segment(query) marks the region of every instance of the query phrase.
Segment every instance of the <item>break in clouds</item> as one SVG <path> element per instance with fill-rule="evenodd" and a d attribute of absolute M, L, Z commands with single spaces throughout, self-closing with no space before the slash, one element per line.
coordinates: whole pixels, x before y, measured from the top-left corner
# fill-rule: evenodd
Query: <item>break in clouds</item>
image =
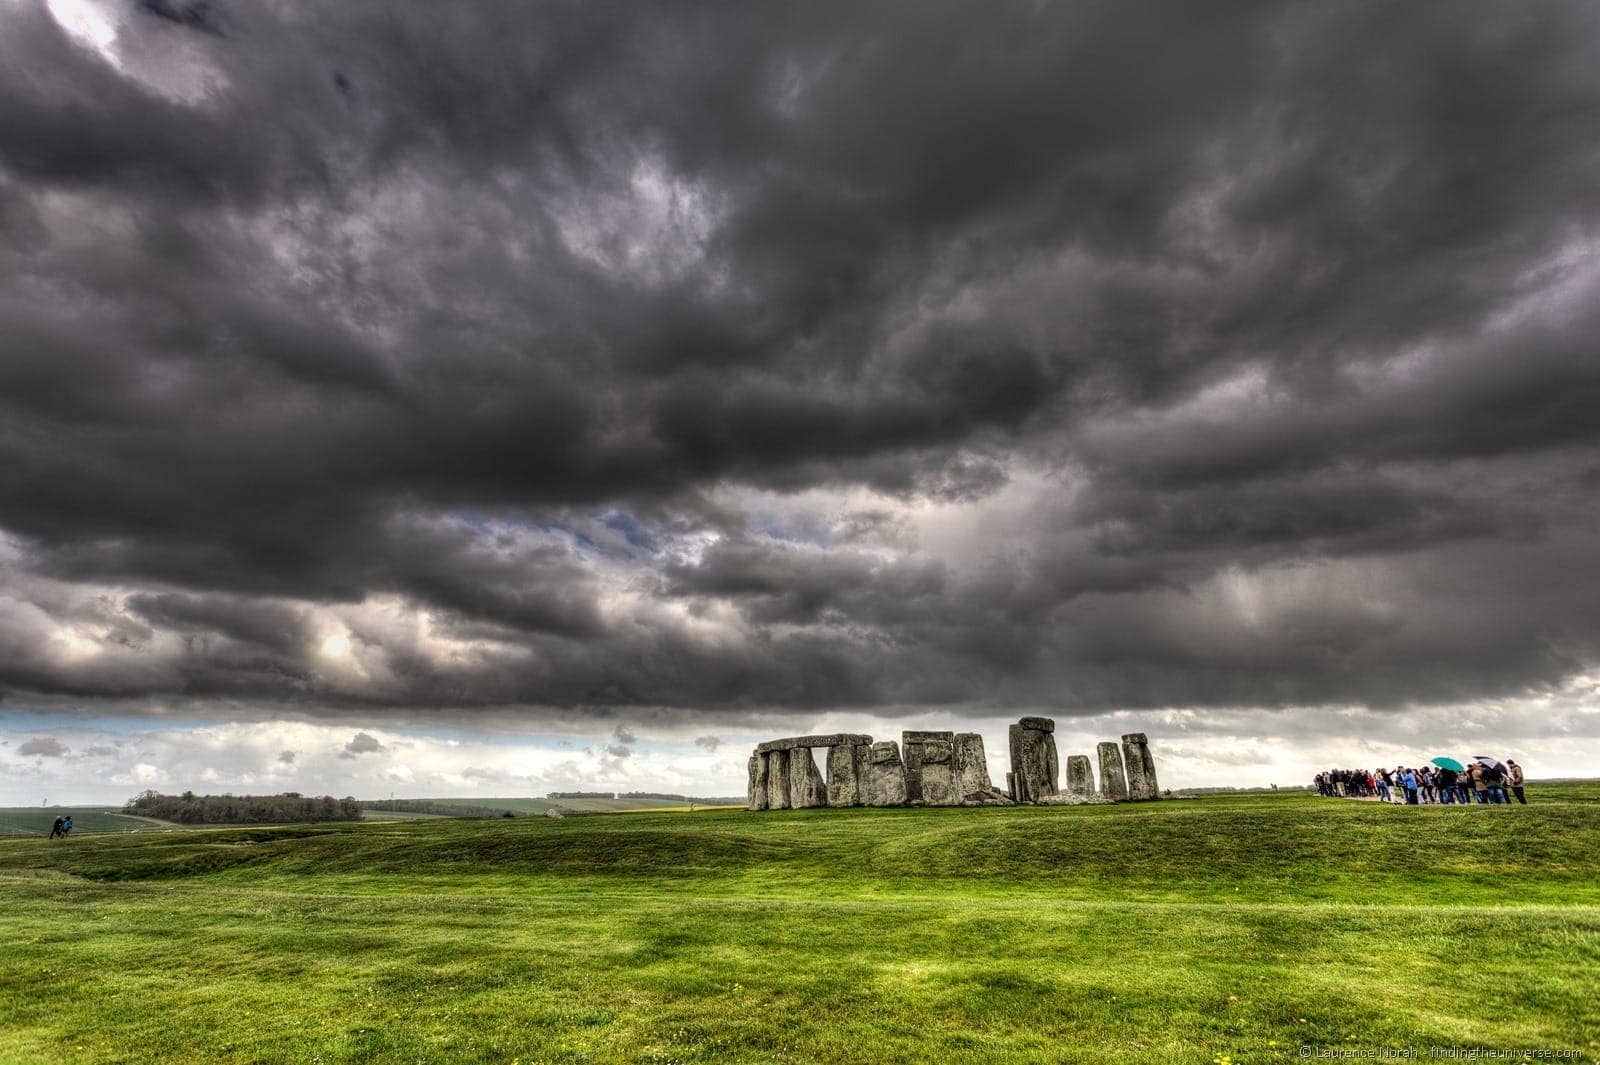
<path fill-rule="evenodd" d="M 1589 688 L 1600 653 L 1600 63 L 1600 14 L 1591 4 L 1491 5 L 777 5 L 309 5 L 63 0 L 0 6 L 0 682 L 5 705 L 33 710 L 502 724 L 591 721 L 617 763 L 632 753 L 627 726 L 680 728 L 706 754 L 761 715 L 1155 711 L 1297 707 L 1304 716 L 1530 700 Z M 340 773 L 375 763 L 389 742 L 346 726 L 324 757 Z M 287 776 L 307 759 L 265 744 L 250 773 Z"/>

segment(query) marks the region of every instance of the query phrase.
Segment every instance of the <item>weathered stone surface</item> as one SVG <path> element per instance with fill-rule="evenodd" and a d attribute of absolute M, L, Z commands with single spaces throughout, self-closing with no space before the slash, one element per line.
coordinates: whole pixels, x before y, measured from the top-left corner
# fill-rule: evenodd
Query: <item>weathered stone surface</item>
<path fill-rule="evenodd" d="M 1130 800 L 1138 801 L 1146 800 L 1154 797 L 1154 792 L 1147 782 L 1143 752 L 1143 744 L 1135 739 L 1141 734 L 1128 734 L 1122 738 L 1122 748 Z"/>
<path fill-rule="evenodd" d="M 827 791 L 826 782 L 820 772 L 810 749 L 806 747 L 797 747 L 784 752 L 772 752 L 786 756 L 789 768 L 790 807 L 796 809 L 827 806 Z"/>
<path fill-rule="evenodd" d="M 774 751 L 785 751 L 800 748 L 821 748 L 845 745 L 868 744 L 872 742 L 872 738 L 868 735 L 837 733 L 835 734 L 813 735 L 787 738 L 764 742 L 757 747 L 758 754 Z"/>
<path fill-rule="evenodd" d="M 1087 755 L 1069 755 L 1067 759 L 1066 772 L 1066 794 L 1070 797 L 1088 799 L 1094 796 L 1095 792 L 1093 772 L 1090 760 Z"/>
<path fill-rule="evenodd" d="M 1028 774 L 1023 770 L 1027 755 L 1025 751 L 1024 738 L 1028 732 L 1019 723 L 1010 725 L 1008 735 L 1011 770 L 1008 774 L 1009 792 L 1016 803 L 1026 803 L 1030 801 L 1028 790 Z"/>
<path fill-rule="evenodd" d="M 1073 805 L 1096 804 L 1109 804 L 1110 801 L 1098 795 L 1091 795 L 1086 797 L 1073 795 L 1065 793 L 1060 793 L 1038 800 L 1038 805 Z"/>
<path fill-rule="evenodd" d="M 1129 797 L 1128 786 L 1124 773 L 1120 749 L 1117 743 L 1108 741 L 1097 745 L 1102 796 L 1111 801 L 1127 801 Z"/>
<path fill-rule="evenodd" d="M 906 776 L 898 745 L 893 741 L 882 741 L 871 745 L 865 784 L 865 802 L 871 806 L 894 806 L 904 804 L 907 800 Z"/>
<path fill-rule="evenodd" d="M 1149 798 L 1154 799 L 1162 798 L 1157 778 L 1152 752 L 1147 741 L 1140 746 L 1147 787 L 1149 792 Z"/>
<path fill-rule="evenodd" d="M 955 734 L 950 731 L 925 731 L 911 730 L 902 732 L 902 744 L 923 743 L 938 741 L 951 742 Z"/>
<path fill-rule="evenodd" d="M 922 801 L 928 806 L 944 806 L 959 805 L 960 797 L 955 788 L 955 778 L 947 744 L 943 745 L 945 749 L 937 753 L 930 749 L 941 744 L 937 742 L 924 745 L 924 760 L 921 767 L 921 781 Z M 927 756 L 931 753 L 942 755 L 941 760 L 930 761 Z"/>
<path fill-rule="evenodd" d="M 975 733 L 957 733 L 952 740 L 952 763 L 955 779 L 956 793 L 962 802 L 974 802 L 994 789 L 989 777 L 982 737 Z"/>
<path fill-rule="evenodd" d="M 1122 735 L 1122 744 L 1128 779 L 1130 798 L 1137 800 L 1149 800 L 1158 799 L 1160 795 L 1153 757 L 1149 748 L 1148 739 L 1144 733 L 1131 733 Z"/>
<path fill-rule="evenodd" d="M 1054 720 L 1046 717 L 1029 716 L 1020 719 L 1019 724 L 1024 729 L 1048 733 L 1053 733 L 1055 726 Z"/>
<path fill-rule="evenodd" d="M 1053 735 L 1038 730 L 1024 728 L 1020 722 L 1010 728 L 1011 750 L 1015 788 L 1013 796 L 1017 802 L 1033 802 L 1057 792 L 1058 768 Z"/>
<path fill-rule="evenodd" d="M 766 756 L 758 753 L 753 753 L 748 760 L 748 771 L 749 775 L 747 809 L 755 811 L 768 809 L 767 774 L 767 763 Z"/>
<path fill-rule="evenodd" d="M 768 802 L 768 809 L 790 809 L 789 765 L 787 752 L 779 751 L 760 754 L 767 762 Z"/>
<path fill-rule="evenodd" d="M 922 748 L 920 743 L 906 744 L 903 749 L 903 768 L 908 802 L 921 802 L 922 798 L 921 778 L 922 774 L 921 756 Z"/>
<path fill-rule="evenodd" d="M 1006 791 L 1008 796 L 1013 802 L 1017 802 L 1015 775 L 1011 772 L 1006 772 Z"/>
<path fill-rule="evenodd" d="M 923 743 L 922 760 L 925 765 L 932 763 L 948 763 L 952 761 L 953 742 L 949 740 L 931 740 Z"/>
<path fill-rule="evenodd" d="M 827 805 L 832 806 L 852 806 L 861 804 L 860 786 L 856 762 L 857 744 L 836 746 L 828 749 L 827 764 Z"/>

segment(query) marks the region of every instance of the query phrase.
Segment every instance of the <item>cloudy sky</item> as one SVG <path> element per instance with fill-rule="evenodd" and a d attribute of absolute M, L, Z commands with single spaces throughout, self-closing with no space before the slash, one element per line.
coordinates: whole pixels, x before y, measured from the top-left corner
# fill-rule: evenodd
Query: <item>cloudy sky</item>
<path fill-rule="evenodd" d="M 1600 11 L 1593 4 L 670 4 L 310 4 L 103 0 L 0 0 L 0 801 L 121 799 L 142 787 L 506 796 L 582 787 L 737 793 L 754 740 L 818 728 L 977 727 L 1002 778 L 1005 722 L 1025 712 L 1056 716 L 1067 748 L 1144 727 L 1170 784 L 1283 783 L 1327 762 L 1370 764 L 1443 752 L 1515 754 L 1534 776 L 1600 772 Z"/>

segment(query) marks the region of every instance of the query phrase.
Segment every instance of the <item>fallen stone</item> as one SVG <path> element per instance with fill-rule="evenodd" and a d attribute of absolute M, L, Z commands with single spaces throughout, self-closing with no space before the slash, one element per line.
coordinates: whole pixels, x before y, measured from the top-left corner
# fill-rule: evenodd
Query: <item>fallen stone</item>
<path fill-rule="evenodd" d="M 1127 780 L 1124 773 L 1120 749 L 1117 743 L 1108 741 L 1097 744 L 1101 787 L 1101 794 L 1110 801 L 1127 801 L 1129 797 Z"/>
<path fill-rule="evenodd" d="M 766 756 L 758 753 L 753 753 L 748 760 L 748 771 L 749 775 L 747 808 L 753 812 L 768 809 L 767 766 Z"/>
<path fill-rule="evenodd" d="M 800 748 L 821 748 L 868 743 L 872 743 L 872 738 L 866 735 L 838 733 L 833 734 L 793 737 L 764 742 L 757 747 L 758 754 L 776 751 L 785 751 Z"/>
<path fill-rule="evenodd" d="M 883 741 L 871 744 L 865 784 L 865 801 L 867 805 L 879 807 L 903 805 L 907 800 L 906 776 L 898 745 L 893 741 Z"/>
<path fill-rule="evenodd" d="M 798 809 L 821 807 L 828 805 L 826 783 L 819 770 L 809 747 L 795 747 L 786 752 L 789 764 L 791 808 Z"/>
<path fill-rule="evenodd" d="M 1080 796 L 1062 793 L 1051 795 L 1037 801 L 1037 805 L 1092 805 L 1111 804 L 1110 801 L 1099 795 Z"/>

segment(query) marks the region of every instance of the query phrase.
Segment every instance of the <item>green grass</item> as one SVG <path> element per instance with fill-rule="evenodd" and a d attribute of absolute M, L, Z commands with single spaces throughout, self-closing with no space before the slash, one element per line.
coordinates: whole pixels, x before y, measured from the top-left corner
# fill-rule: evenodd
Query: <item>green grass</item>
<path fill-rule="evenodd" d="M 1600 783 L 1533 787 L 1530 807 L 1407 809 L 1297 795 L 1233 796 L 1116 807 L 664 813 L 569 819 L 421 820 L 0 843 L 0 1061 L 471 1061 L 839 1061 L 1297 1061 L 1300 1047 L 1495 1047 L 1600 1053 Z"/>

